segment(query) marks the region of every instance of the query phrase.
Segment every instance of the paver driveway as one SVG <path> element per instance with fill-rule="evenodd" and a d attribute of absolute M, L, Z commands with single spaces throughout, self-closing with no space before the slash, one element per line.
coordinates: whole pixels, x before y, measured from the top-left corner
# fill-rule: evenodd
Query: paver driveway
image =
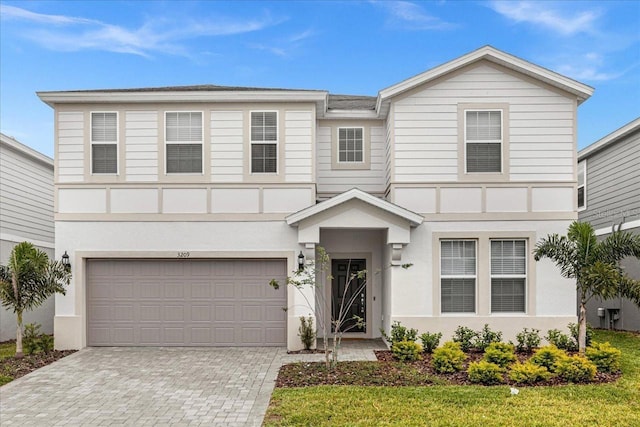
<path fill-rule="evenodd" d="M 0 426 L 69 426 L 82 425 L 99 426 L 128 425 L 143 426 L 182 425 L 259 426 L 262 422 L 278 370 L 282 364 L 298 360 L 320 360 L 322 355 L 287 355 L 284 348 L 88 348 L 60 360 L 0 388 Z M 341 360 L 375 359 L 371 345 L 357 345 L 343 351 Z M 380 348 L 381 342 L 372 346 Z"/>

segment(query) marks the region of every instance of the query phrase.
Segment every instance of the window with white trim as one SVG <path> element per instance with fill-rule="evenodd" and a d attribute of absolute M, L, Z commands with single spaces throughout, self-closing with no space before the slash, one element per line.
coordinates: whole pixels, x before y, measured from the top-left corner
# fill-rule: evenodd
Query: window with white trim
<path fill-rule="evenodd" d="M 466 168 L 466 173 L 502 173 L 502 144 L 503 140 L 502 121 L 502 110 L 465 110 L 465 136 Z"/>
<path fill-rule="evenodd" d="M 474 313 L 476 310 L 476 282 L 477 278 L 476 257 L 476 242 L 473 240 L 441 240 L 440 247 L 441 312 L 446 313 Z"/>
<path fill-rule="evenodd" d="M 168 174 L 177 173 L 203 173 L 203 121 L 201 112 L 166 112 L 165 117 L 165 135 L 166 171 Z"/>
<path fill-rule="evenodd" d="M 495 313 L 504 312 L 512 313 L 515 312 L 525 313 L 527 271 L 526 250 L 526 240 L 491 240 L 491 311 Z"/>
<path fill-rule="evenodd" d="M 118 154 L 118 121 L 116 112 L 91 112 L 91 174 L 117 174 L 118 170 L 118 164 L 117 160 Z"/>
<path fill-rule="evenodd" d="M 338 130 L 338 162 L 343 163 L 364 163 L 364 141 L 363 139 L 364 129 L 361 127 L 342 128 L 341 126 Z"/>
<path fill-rule="evenodd" d="M 586 168 L 586 160 L 578 162 L 577 181 L 577 206 L 579 211 L 586 209 L 586 177 L 587 173 Z"/>
<path fill-rule="evenodd" d="M 275 111 L 262 111 L 258 112 L 251 112 L 251 173 L 277 173 L 277 165 L 278 161 L 277 156 L 278 130 L 278 113 Z"/>

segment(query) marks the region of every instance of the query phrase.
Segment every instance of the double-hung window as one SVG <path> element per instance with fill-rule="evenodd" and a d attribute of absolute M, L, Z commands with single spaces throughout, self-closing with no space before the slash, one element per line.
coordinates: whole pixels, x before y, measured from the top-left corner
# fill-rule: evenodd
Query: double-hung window
<path fill-rule="evenodd" d="M 166 173 L 203 173 L 203 121 L 201 112 L 166 112 L 165 119 L 165 127 Z"/>
<path fill-rule="evenodd" d="M 444 313 L 474 313 L 476 309 L 476 282 L 477 278 L 476 257 L 476 242 L 473 240 L 442 240 L 440 251 L 441 263 L 440 267 L 441 281 L 441 311 Z"/>
<path fill-rule="evenodd" d="M 261 111 L 257 112 L 251 112 L 251 173 L 277 173 L 277 166 L 278 160 L 277 156 L 278 144 L 278 113 L 275 111 Z"/>
<path fill-rule="evenodd" d="M 92 174 L 118 174 L 118 120 L 116 112 L 91 112 L 91 168 Z"/>
<path fill-rule="evenodd" d="M 577 181 L 578 179 L 577 188 L 577 206 L 579 211 L 586 209 L 586 173 L 587 175 L 586 166 L 586 160 L 584 160 L 578 163 Z"/>
<path fill-rule="evenodd" d="M 491 312 L 525 312 L 525 295 L 527 274 L 526 249 L 526 240 L 491 240 Z"/>
<path fill-rule="evenodd" d="M 338 128 L 338 163 L 364 163 L 364 145 L 363 136 L 364 130 L 362 127 L 346 128 Z"/>
<path fill-rule="evenodd" d="M 502 153 L 503 133 L 502 110 L 465 110 L 465 135 L 466 173 L 502 173 Z"/>

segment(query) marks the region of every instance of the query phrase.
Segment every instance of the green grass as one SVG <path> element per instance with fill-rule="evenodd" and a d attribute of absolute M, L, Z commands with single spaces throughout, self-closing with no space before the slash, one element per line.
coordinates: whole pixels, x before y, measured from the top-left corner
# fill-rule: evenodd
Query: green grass
<path fill-rule="evenodd" d="M 15 355 L 15 342 L 5 342 L 0 344 L 0 361 L 11 357 Z M 0 373 L 0 386 L 1 386 L 12 381 L 14 379 L 11 377 Z"/>
<path fill-rule="evenodd" d="M 476 386 L 375 387 L 327 386 L 300 388 L 281 388 L 274 391 L 264 425 L 269 426 L 373 426 L 467 426 L 472 425 L 495 426 L 548 426 L 601 425 L 640 426 L 640 336 L 621 332 L 596 331 L 594 339 L 598 341 L 608 341 L 622 351 L 622 378 L 615 383 L 596 385 L 541 387 L 520 387 L 519 395 L 511 396 L 509 386 L 482 387 Z"/>

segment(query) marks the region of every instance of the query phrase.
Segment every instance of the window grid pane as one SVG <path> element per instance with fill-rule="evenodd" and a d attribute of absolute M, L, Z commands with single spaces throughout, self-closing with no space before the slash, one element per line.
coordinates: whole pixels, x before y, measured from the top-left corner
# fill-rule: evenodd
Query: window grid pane
<path fill-rule="evenodd" d="M 492 312 L 525 312 L 525 279 L 523 278 L 502 279 L 498 278 L 492 278 L 491 301 L 491 308 Z"/>
<path fill-rule="evenodd" d="M 92 144 L 92 173 L 97 174 L 117 174 L 117 144 Z"/>
<path fill-rule="evenodd" d="M 117 113 L 111 113 L 98 112 L 92 113 L 91 122 L 91 140 L 94 142 L 117 142 Z"/>
<path fill-rule="evenodd" d="M 467 172 L 501 172 L 501 152 L 502 148 L 500 143 L 467 143 Z"/>
<path fill-rule="evenodd" d="M 466 168 L 467 172 L 474 173 L 498 173 L 502 172 L 502 111 L 497 110 L 495 111 L 466 111 L 465 120 Z"/>
<path fill-rule="evenodd" d="M 502 139 L 501 120 L 501 111 L 466 111 L 466 137 L 468 141 L 494 141 Z"/>
<path fill-rule="evenodd" d="M 363 128 L 339 128 L 338 135 L 338 158 L 340 162 L 363 162 Z"/>
<path fill-rule="evenodd" d="M 491 240 L 491 308 L 492 312 L 525 312 L 526 290 L 526 240 Z"/>
<path fill-rule="evenodd" d="M 202 173 L 202 144 L 166 144 L 167 166 L 167 173 Z"/>
<path fill-rule="evenodd" d="M 475 312 L 475 279 L 453 279 L 441 278 L 441 308 L 442 312 Z"/>
<path fill-rule="evenodd" d="M 166 132 L 165 137 L 168 142 L 202 142 L 202 113 L 198 112 L 170 112 L 166 114 Z"/>
<path fill-rule="evenodd" d="M 453 240 L 444 240 L 440 242 L 441 248 L 441 312 L 475 312 L 476 260 L 476 248 L 475 241 Z"/>
<path fill-rule="evenodd" d="M 251 141 L 277 141 L 277 112 L 251 112 Z"/>
<path fill-rule="evenodd" d="M 251 169 L 252 173 L 277 173 L 277 144 L 252 144 L 251 151 Z"/>

